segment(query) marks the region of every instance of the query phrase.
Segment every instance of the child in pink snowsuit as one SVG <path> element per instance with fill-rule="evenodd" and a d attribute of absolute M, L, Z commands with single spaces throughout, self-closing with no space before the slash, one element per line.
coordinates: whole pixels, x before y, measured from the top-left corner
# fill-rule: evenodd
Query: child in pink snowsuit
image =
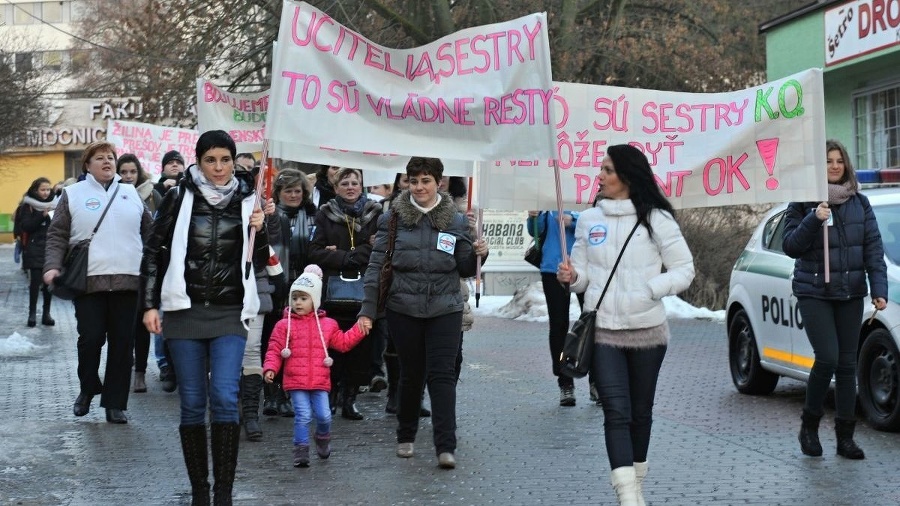
<path fill-rule="evenodd" d="M 294 467 L 309 467 L 309 424 L 314 414 L 316 422 L 315 438 L 317 455 L 324 460 L 330 456 L 330 434 L 331 414 L 328 396 L 331 388 L 330 371 L 332 360 L 328 355 L 328 347 L 345 353 L 355 346 L 370 330 L 356 325 L 344 333 L 340 330 L 336 321 L 325 316 L 325 312 L 320 310 L 322 283 L 322 271 L 317 265 L 309 265 L 290 287 L 290 308 L 285 308 L 284 318 L 275 325 L 271 335 L 263 367 L 265 381 L 271 383 L 279 370 L 284 367 L 283 388 L 290 396 L 295 411 L 293 463 Z"/>

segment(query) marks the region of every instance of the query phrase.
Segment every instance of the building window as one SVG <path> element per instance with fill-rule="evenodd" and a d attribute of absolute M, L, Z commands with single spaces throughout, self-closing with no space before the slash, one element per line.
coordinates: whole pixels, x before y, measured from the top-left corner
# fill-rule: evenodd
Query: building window
<path fill-rule="evenodd" d="M 889 86 L 857 94 L 853 98 L 853 112 L 856 134 L 857 169 L 879 169 L 900 167 L 900 83 L 895 83 Z"/>
<path fill-rule="evenodd" d="M 70 53 L 70 71 L 74 73 L 80 73 L 85 72 L 90 68 L 91 52 L 87 50 L 72 50 Z"/>
<path fill-rule="evenodd" d="M 46 51 L 42 53 L 42 69 L 50 71 L 58 71 L 62 70 L 63 60 L 64 55 L 63 51 Z"/>
<path fill-rule="evenodd" d="M 45 2 L 41 4 L 41 18 L 44 22 L 53 23 L 59 23 L 63 22 L 63 1 L 51 1 L 49 2 Z"/>
<path fill-rule="evenodd" d="M 33 70 L 33 53 L 27 52 L 22 53 L 15 53 L 15 72 L 29 72 Z"/>
<path fill-rule="evenodd" d="M 17 25 L 32 24 L 36 22 L 33 15 L 34 11 L 34 3 L 21 3 L 13 5 L 13 22 Z"/>

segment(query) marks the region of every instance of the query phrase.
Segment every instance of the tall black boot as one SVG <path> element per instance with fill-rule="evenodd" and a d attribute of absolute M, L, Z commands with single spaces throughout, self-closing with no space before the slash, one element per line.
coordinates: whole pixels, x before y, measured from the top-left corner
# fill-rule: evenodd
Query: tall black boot
<path fill-rule="evenodd" d="M 387 402 L 385 408 L 385 412 L 396 415 L 398 402 L 397 395 L 399 380 L 400 369 L 398 356 L 394 354 L 385 353 L 384 358 L 387 375 L 388 386 L 387 393 Z"/>
<path fill-rule="evenodd" d="M 214 482 L 213 486 L 214 498 L 214 506 L 232 506 L 232 492 L 237 462 L 240 433 L 240 425 L 236 423 L 212 423 L 211 428 L 212 458 Z"/>
<path fill-rule="evenodd" d="M 55 320 L 50 316 L 50 311 L 52 296 L 49 291 L 47 291 L 45 286 L 43 296 L 43 302 L 42 317 L 41 324 L 47 326 L 55 326 Z"/>
<path fill-rule="evenodd" d="M 816 457 L 821 456 L 823 452 L 820 442 L 818 434 L 819 425 L 822 415 L 815 415 L 804 409 L 801 415 L 801 428 L 798 437 L 803 454 Z"/>
<path fill-rule="evenodd" d="M 260 441 L 263 434 L 259 422 L 259 409 L 260 391 L 262 390 L 263 380 L 262 376 L 257 374 L 242 375 L 240 388 L 241 394 L 241 399 L 242 421 L 247 441 Z"/>
<path fill-rule="evenodd" d="M 276 397 L 276 385 L 273 383 L 265 383 L 263 386 L 263 391 L 264 399 L 262 413 L 266 416 L 272 417 L 278 415 L 278 411 Z"/>
<path fill-rule="evenodd" d="M 345 385 L 343 389 L 343 399 L 341 416 L 346 419 L 353 420 L 361 420 L 365 418 L 357 409 L 355 403 L 359 386 L 352 384 L 348 385 Z"/>
<path fill-rule="evenodd" d="M 208 462 L 206 425 L 179 425 L 183 455 L 192 489 L 192 506 L 210 505 L 210 485 L 208 481 Z"/>
<path fill-rule="evenodd" d="M 29 293 L 29 306 L 27 324 L 28 327 L 36 327 L 36 309 L 37 297 L 38 295 L 37 290 L 33 289 L 30 286 Z"/>
<path fill-rule="evenodd" d="M 856 444 L 853 439 L 853 435 L 855 430 L 856 421 L 835 418 L 835 431 L 837 439 L 837 454 L 848 459 L 859 460 L 866 458 L 864 452 Z"/>

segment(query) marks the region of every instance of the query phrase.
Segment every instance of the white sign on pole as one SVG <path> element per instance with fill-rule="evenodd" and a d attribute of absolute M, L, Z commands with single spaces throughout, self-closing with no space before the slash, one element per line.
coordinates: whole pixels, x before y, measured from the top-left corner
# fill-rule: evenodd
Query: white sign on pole
<path fill-rule="evenodd" d="M 134 153 L 144 169 L 153 179 L 157 179 L 161 171 L 161 163 L 163 155 L 167 152 L 173 150 L 179 151 L 185 160 L 186 166 L 195 163 L 195 150 L 199 132 L 195 130 L 173 127 L 168 127 L 136 122 L 130 122 L 114 120 L 108 120 L 107 126 L 106 139 L 117 147 L 117 154 Z"/>
<path fill-rule="evenodd" d="M 304 2 L 285 0 L 273 64 L 273 82 L 265 136 L 277 144 L 299 144 L 365 153 L 388 153 L 402 157 L 421 155 L 451 160 L 493 160 L 514 156 L 551 158 L 554 152 L 552 86 L 546 15 L 534 14 L 502 23 L 466 29 L 413 49 L 391 49 L 376 44 L 340 24 L 326 14 Z"/>
<path fill-rule="evenodd" d="M 212 130 L 222 130 L 227 131 L 237 145 L 238 152 L 256 152 L 262 150 L 265 133 L 265 125 L 268 108 L 269 90 L 253 93 L 232 93 L 224 90 L 207 80 L 198 77 L 197 82 L 197 105 L 198 129 L 200 133 Z"/>

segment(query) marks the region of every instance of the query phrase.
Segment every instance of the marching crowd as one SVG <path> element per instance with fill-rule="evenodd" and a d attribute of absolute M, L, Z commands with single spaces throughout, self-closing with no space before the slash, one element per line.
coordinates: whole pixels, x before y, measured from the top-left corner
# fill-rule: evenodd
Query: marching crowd
<path fill-rule="evenodd" d="M 160 179 L 153 184 L 138 158 L 102 141 L 87 146 L 82 157 L 83 177 L 54 186 L 45 177 L 33 181 L 16 212 L 15 233 L 22 248 L 21 263 L 29 278 L 28 326 L 37 326 L 37 297 L 44 297 L 40 324 L 52 327 L 51 293 L 73 299 L 76 317 L 79 394 L 72 405 L 75 417 L 87 416 L 96 395 L 110 424 L 126 424 L 129 394 L 147 391 L 146 372 L 151 341 L 165 392 L 180 392 L 180 439 L 194 504 L 230 504 L 240 438 L 258 442 L 263 436 L 259 421 L 261 399 L 263 416 L 294 417 L 291 463 L 297 468 L 309 467 L 311 448 L 320 459 L 330 458 L 332 414 L 357 422 L 366 418 L 354 402 L 360 390 L 387 391 L 385 411 L 397 415 L 396 456 L 413 457 L 420 418 L 431 416 L 434 450 L 439 468 L 456 468 L 456 387 L 460 375 L 464 334 L 473 324 L 466 282 L 488 255 L 488 245 L 477 237 L 462 178 L 445 177 L 440 159 L 413 156 L 394 182 L 365 190 L 362 170 L 324 165 L 312 176 L 284 167 L 271 182 L 271 197 L 256 194 L 260 168 L 252 154 L 237 153 L 234 141 L 225 131 L 207 131 L 196 141 L 196 164 L 185 168 L 184 156 L 172 150 L 163 156 Z M 641 485 L 649 470 L 648 453 L 657 380 L 670 337 L 662 298 L 686 290 L 694 276 L 693 257 L 675 219 L 675 211 L 661 192 L 645 155 L 630 145 L 609 146 L 599 174 L 601 193 L 594 206 L 580 213 L 530 212 L 526 223 L 540 250 L 538 265 L 549 312 L 549 346 L 562 406 L 575 406 L 574 381 L 560 369 L 559 356 L 567 339 L 569 290 L 580 294 L 579 303 L 597 311 L 596 324 L 586 333 L 593 350 L 590 371 L 591 398 L 601 406 L 610 478 L 621 505 L 644 505 Z M 817 433 L 825 390 L 833 374 L 838 383 L 837 453 L 853 460 L 865 457 L 853 441 L 854 355 L 867 274 L 877 310 L 886 306 L 883 257 L 877 227 L 842 145 L 828 145 L 829 202 L 791 204 L 785 235 L 785 252 L 798 258 L 794 288 L 806 321 L 821 321 L 806 328 L 816 353 L 799 439 L 805 455 L 822 455 Z M 847 290 L 837 293 L 806 282 L 821 264 L 819 225 L 833 214 L 854 233 L 834 232 L 832 258 L 843 259 L 846 248 L 860 250 Z M 101 349 L 106 345 L 108 357 L 101 380 Z M 432 411 L 422 405 L 427 391 Z"/>

